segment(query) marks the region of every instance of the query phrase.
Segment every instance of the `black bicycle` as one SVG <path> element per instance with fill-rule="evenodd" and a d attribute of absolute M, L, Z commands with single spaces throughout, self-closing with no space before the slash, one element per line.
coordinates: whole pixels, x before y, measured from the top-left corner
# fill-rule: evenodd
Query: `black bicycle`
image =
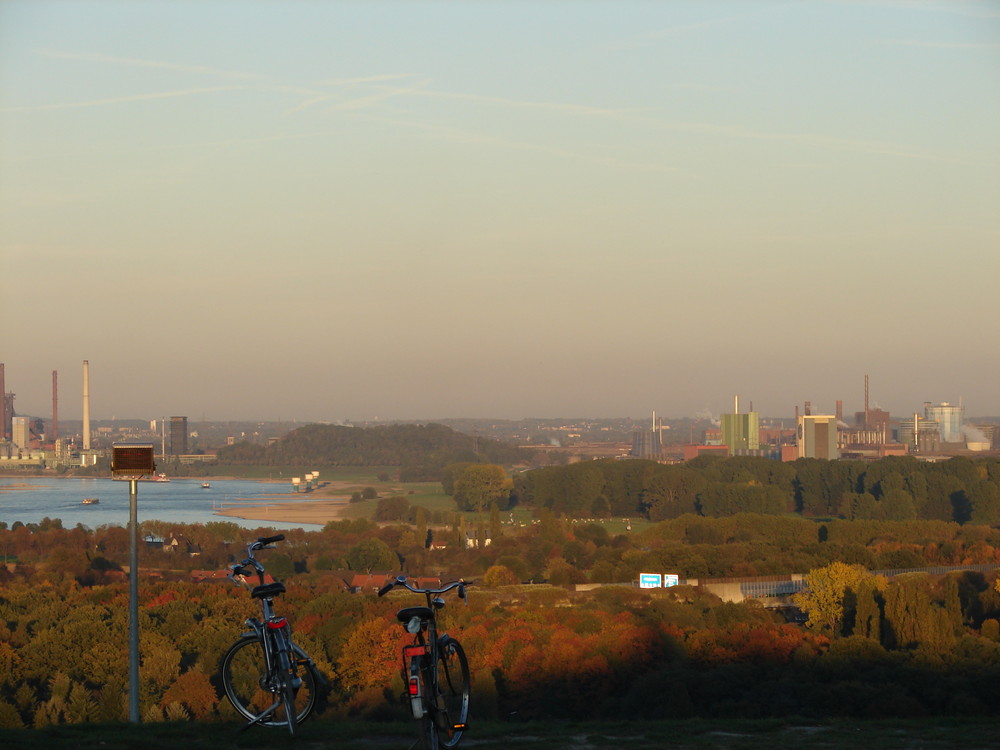
<path fill-rule="evenodd" d="M 381 597 L 397 586 L 426 597 L 426 606 L 407 607 L 397 611 L 397 617 L 407 631 L 414 635 L 413 643 L 403 647 L 403 678 L 412 714 L 420 723 L 420 742 L 425 750 L 456 747 L 467 729 L 470 704 L 470 673 L 467 659 L 461 644 L 448 634 L 437 634 L 437 612 L 446 604 L 440 595 L 457 588 L 459 597 L 467 602 L 466 587 L 472 584 L 461 580 L 449 583 L 438 589 L 417 588 L 408 583 L 405 576 L 399 576 L 381 588 L 378 593 Z"/>
<path fill-rule="evenodd" d="M 306 719 L 316 705 L 319 690 L 324 681 L 314 662 L 292 639 L 291 628 L 287 618 L 274 614 L 273 599 L 286 591 L 282 582 L 265 583 L 264 566 L 255 559 L 255 551 L 273 549 L 273 543 L 284 540 L 283 534 L 258 539 L 249 545 L 247 558 L 231 566 L 230 579 L 249 588 L 251 597 L 259 601 L 262 618 L 248 618 L 244 624 L 249 628 L 226 652 L 221 663 L 221 677 L 226 694 L 236 710 L 248 720 L 247 726 L 287 727 L 293 735 L 299 723 Z M 257 576 L 258 585 L 251 585 L 247 580 L 248 574 Z"/>

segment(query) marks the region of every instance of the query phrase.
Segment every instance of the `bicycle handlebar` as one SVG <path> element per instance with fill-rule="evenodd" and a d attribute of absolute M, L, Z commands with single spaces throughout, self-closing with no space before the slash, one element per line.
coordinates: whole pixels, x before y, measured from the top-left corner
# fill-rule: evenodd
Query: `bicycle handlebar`
<path fill-rule="evenodd" d="M 274 536 L 258 538 L 251 546 L 254 549 L 261 549 L 272 543 L 285 540 L 284 534 L 279 534 Z"/>
<path fill-rule="evenodd" d="M 267 549 L 272 548 L 267 546 L 285 539 L 283 533 L 268 537 L 261 537 L 247 546 L 248 556 L 249 557 L 237 563 L 230 565 L 231 571 L 228 577 L 235 581 L 235 576 L 245 576 L 247 572 L 246 568 L 251 566 L 257 575 L 262 576 L 264 571 L 263 565 L 254 558 L 254 550 Z"/>
<path fill-rule="evenodd" d="M 407 580 L 405 576 L 399 576 L 382 587 L 378 592 L 378 596 L 381 597 L 397 586 L 401 586 L 414 593 L 430 595 L 435 594 L 442 594 L 455 588 L 460 588 L 459 596 L 464 599 L 465 595 L 464 588 L 473 585 L 473 582 L 468 582 L 462 579 L 451 582 L 438 589 L 422 589 L 412 586 Z"/>

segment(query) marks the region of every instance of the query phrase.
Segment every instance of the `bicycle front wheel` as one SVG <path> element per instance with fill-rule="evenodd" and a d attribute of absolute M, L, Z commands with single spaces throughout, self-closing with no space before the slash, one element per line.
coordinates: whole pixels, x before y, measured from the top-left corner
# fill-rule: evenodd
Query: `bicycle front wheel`
<path fill-rule="evenodd" d="M 262 644 L 256 636 L 248 636 L 235 642 L 223 657 L 221 669 L 222 682 L 227 696 L 236 710 L 250 722 L 270 727 L 290 727 L 286 715 L 294 711 L 293 721 L 297 724 L 305 719 L 313 709 L 317 700 L 318 680 L 304 652 L 293 645 L 293 654 L 298 665 L 296 677 L 302 681 L 296 690 L 293 685 L 294 698 L 285 692 L 286 678 L 276 669 L 268 671 Z M 294 705 L 293 711 L 288 711 L 284 705 L 287 696 Z"/>
<path fill-rule="evenodd" d="M 440 641 L 438 651 L 437 680 L 429 704 L 429 720 L 425 719 L 426 726 L 425 735 L 430 750 L 437 750 L 441 747 L 452 748 L 458 745 L 466 729 L 469 715 L 471 691 L 470 685 L 471 681 L 468 663 L 464 650 L 458 641 L 451 638 L 444 638 Z"/>

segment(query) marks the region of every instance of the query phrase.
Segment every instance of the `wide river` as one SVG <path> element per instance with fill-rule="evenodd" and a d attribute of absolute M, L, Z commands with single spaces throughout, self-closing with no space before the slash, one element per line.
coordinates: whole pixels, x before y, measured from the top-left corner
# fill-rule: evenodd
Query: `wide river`
<path fill-rule="evenodd" d="M 130 509 L 130 482 L 105 478 L 38 478 L 0 477 L 0 521 L 6 522 L 9 528 L 14 522 L 37 523 L 46 517 L 61 519 L 64 529 L 81 524 L 91 529 L 104 525 L 128 526 Z M 290 483 L 276 483 L 247 480 L 210 480 L 210 489 L 202 488 L 202 479 L 173 479 L 168 482 L 139 482 L 137 486 L 137 515 L 139 521 L 152 520 L 180 523 L 232 522 L 245 528 L 271 527 L 280 529 L 299 528 L 319 528 L 319 525 L 250 520 L 216 514 L 217 510 L 237 506 L 264 506 L 278 502 L 309 502 L 310 495 L 294 493 Z M 83 498 L 98 498 L 97 504 L 83 504 Z"/>

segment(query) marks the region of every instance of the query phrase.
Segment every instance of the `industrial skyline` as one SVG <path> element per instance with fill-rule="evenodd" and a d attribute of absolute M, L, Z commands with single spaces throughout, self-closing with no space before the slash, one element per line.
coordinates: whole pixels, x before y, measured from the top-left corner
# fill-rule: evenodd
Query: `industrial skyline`
<path fill-rule="evenodd" d="M 219 419 L 346 420 L 635 415 L 723 414 L 738 391 L 762 414 L 782 415 L 808 400 L 827 411 L 840 399 L 856 410 L 860 378 L 870 373 L 878 407 L 903 415 L 927 401 L 964 401 L 971 414 L 1000 414 L 997 281 L 1000 266 L 1000 5 L 986 0 L 943 2 L 666 2 L 624 1 L 500 3 L 399 2 L 4 0 L 0 5 L 0 353 L 19 412 L 49 414 L 51 371 L 59 372 L 60 418 L 80 419 L 79 362 L 91 361 L 93 417 L 187 414 Z"/>
<path fill-rule="evenodd" d="M 21 415 L 45 420 L 58 438 L 60 413 L 68 421 L 83 421 L 83 448 L 89 448 L 91 413 L 90 361 L 85 359 L 82 363 L 82 390 L 79 400 L 70 395 L 68 409 L 65 395 L 58 394 L 58 370 L 51 371 L 51 401 L 48 409 L 18 406 L 17 391 L 9 387 L 6 363 L 0 361 L 0 393 L 4 393 L 3 409 L 0 413 L 0 425 L 9 424 L 12 412 Z M 927 416 L 941 422 L 944 437 L 950 442 L 959 438 L 964 417 L 994 417 L 1000 419 L 1000 413 L 992 414 L 975 410 L 968 412 L 963 399 L 954 402 L 926 399 L 903 410 L 892 411 L 882 408 L 877 400 L 870 399 L 870 376 L 864 375 L 863 394 L 858 401 L 858 409 L 853 410 L 855 422 L 865 415 L 862 426 L 867 429 L 876 427 L 868 421 L 887 419 L 889 414 L 898 419 L 911 417 L 914 413 L 927 411 Z M 800 404 L 789 404 L 787 412 L 763 413 L 756 409 L 752 399 L 745 399 L 742 406 L 739 393 L 733 397 L 731 408 L 724 408 L 717 413 L 665 415 L 669 419 L 696 417 L 720 421 L 723 432 L 738 440 L 742 448 L 754 450 L 753 436 L 759 428 L 756 417 L 779 419 L 799 416 Z M 131 414 L 118 413 L 112 408 L 110 412 L 95 416 L 94 420 L 166 420 L 162 408 L 159 416 L 151 413 Z M 817 404 L 817 414 L 834 415 L 839 422 L 853 421 L 845 414 L 844 399 L 837 399 L 832 405 Z M 200 419 L 215 421 L 252 421 L 257 418 L 252 415 L 224 418 L 201 415 Z M 745 415 L 755 414 L 754 420 L 727 423 L 726 416 Z M 619 414 L 605 416 L 617 418 L 643 419 L 641 415 Z M 812 411 L 813 402 L 807 399 L 801 406 L 807 414 Z M 601 416 L 582 414 L 550 415 L 568 418 Z M 429 415 L 426 419 L 443 419 L 458 418 L 453 415 Z M 655 409 L 652 414 L 652 426 L 655 433 L 658 419 Z M 321 418 L 288 420 L 291 421 L 330 421 Z M 171 414 L 170 419 L 177 422 L 189 419 Z M 484 414 L 476 416 L 501 418 L 496 415 Z M 72 405 L 74 401 L 80 406 L 77 412 Z M 545 415 L 526 415 L 543 419 Z M 67 416 L 75 413 L 81 416 Z"/>

